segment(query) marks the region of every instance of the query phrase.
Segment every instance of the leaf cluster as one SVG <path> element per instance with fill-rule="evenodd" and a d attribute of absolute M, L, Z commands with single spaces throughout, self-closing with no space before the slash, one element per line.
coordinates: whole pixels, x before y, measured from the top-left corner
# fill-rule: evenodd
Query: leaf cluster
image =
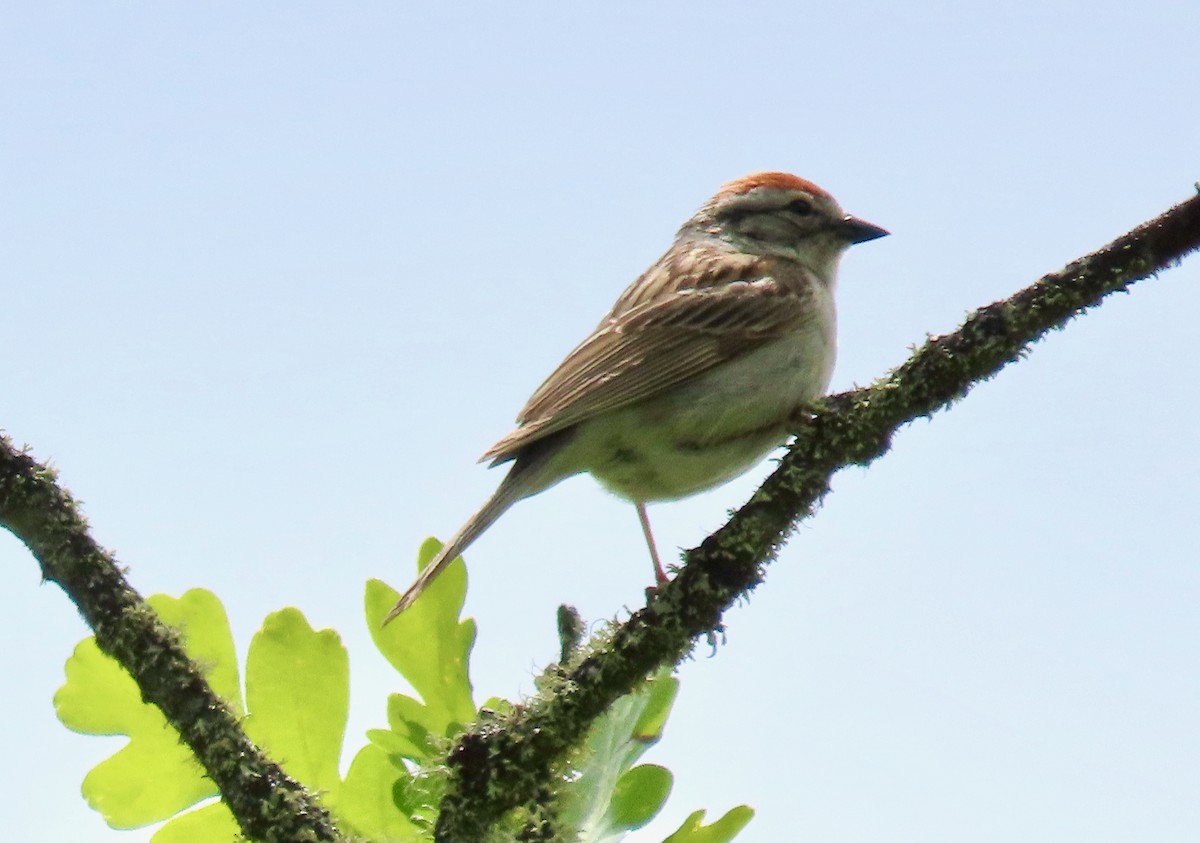
<path fill-rule="evenodd" d="M 512 703 L 494 698 L 478 709 L 473 700 L 468 666 L 477 631 L 473 620 L 459 618 L 466 592 L 466 567 L 458 560 L 415 605 L 385 628 L 380 622 L 399 594 L 378 579 L 366 583 L 364 612 L 376 647 L 417 694 L 393 693 L 387 701 L 387 728 L 369 730 L 367 743 L 357 749 L 344 776 L 340 772 L 349 704 L 349 656 L 335 630 L 314 630 L 298 609 L 286 608 L 268 615 L 250 643 L 242 682 L 229 620 L 217 596 L 197 588 L 178 598 L 158 595 L 148 601 L 165 622 L 180 633 L 187 653 L 241 721 L 248 736 L 320 799 L 350 839 L 385 842 L 431 840 L 445 783 L 444 754 L 466 725 L 512 709 Z M 152 843 L 221 843 L 238 838 L 239 828 L 214 785 L 155 705 L 144 702 L 134 680 L 88 638 L 78 645 L 66 665 L 66 682 L 55 695 L 56 714 L 67 727 L 85 734 L 129 736 L 128 744 L 86 774 L 83 797 L 114 828 L 131 829 L 162 821 Z M 594 726 L 583 744 L 567 758 L 540 799 L 513 812 L 494 832 L 495 840 L 553 840 L 614 843 L 649 822 L 662 810 L 674 780 L 664 766 L 636 763 L 661 736 L 679 686 L 668 670 L 661 670 L 637 691 L 622 698 Z M 749 821 L 753 811 L 740 805 L 710 825 L 703 825 L 704 811 L 694 812 L 667 843 L 725 843 Z M 428 563 L 440 545 L 431 539 L 419 550 L 418 569 Z"/>

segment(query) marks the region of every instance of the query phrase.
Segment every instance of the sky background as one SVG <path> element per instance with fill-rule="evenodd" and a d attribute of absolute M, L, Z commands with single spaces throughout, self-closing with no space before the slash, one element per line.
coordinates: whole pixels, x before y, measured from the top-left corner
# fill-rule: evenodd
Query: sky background
<path fill-rule="evenodd" d="M 349 3 L 7 3 L 0 32 L 0 429 L 53 465 L 143 594 L 211 588 L 226 602 L 241 653 L 266 613 L 289 605 L 342 634 L 351 656 L 352 708 L 344 764 L 384 717 L 386 694 L 405 686 L 371 646 L 360 608 L 368 577 L 406 586 L 422 539 L 451 534 L 500 480 L 474 460 L 505 432 L 525 399 L 722 181 L 773 168 L 806 176 L 894 236 L 852 249 L 842 264 L 837 390 L 867 383 L 904 359 L 910 347 L 1191 195 L 1200 172 L 1200 15 L 1194 2 L 861 3 L 451 4 Z M 951 410 L 906 428 L 876 465 L 839 474 L 822 512 L 799 528 L 752 598 L 727 614 L 727 643 L 681 666 L 681 696 L 662 742 L 645 757 L 676 772 L 676 788 L 661 818 L 631 840 L 661 841 L 694 809 L 756 808 L 742 841 L 1192 841 L 1200 839 L 1200 456 L 1197 452 L 1200 262 L 1195 258 L 1074 322 Z M 638 608 L 651 574 L 634 511 L 585 476 L 517 506 L 470 550 L 467 613 L 480 624 L 472 669 L 477 698 L 521 696 L 555 654 L 554 607 L 568 601 L 593 621 Z M 147 841 L 151 831 L 111 832 L 77 794 L 84 773 L 122 743 L 67 733 L 50 705 L 68 655 L 86 630 L 73 607 L 11 535 L 0 535 L 0 668 L 6 761 L 0 806 L 10 840 Z M 771 469 L 768 462 L 740 480 L 688 501 L 650 508 L 661 549 L 695 546 Z"/>

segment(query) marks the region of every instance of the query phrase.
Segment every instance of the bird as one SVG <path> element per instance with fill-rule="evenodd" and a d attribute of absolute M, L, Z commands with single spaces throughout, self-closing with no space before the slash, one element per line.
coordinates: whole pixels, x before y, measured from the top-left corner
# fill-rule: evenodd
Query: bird
<path fill-rule="evenodd" d="M 515 502 L 540 493 L 573 474 L 590 473 L 605 488 L 635 505 L 659 583 L 667 582 L 651 533 L 646 503 L 679 499 L 719 485 L 748 470 L 787 439 L 788 420 L 796 410 L 822 396 L 829 385 L 836 356 L 835 284 L 840 258 L 849 246 L 884 237 L 889 231 L 844 212 L 832 195 L 812 182 L 785 172 L 760 172 L 727 182 L 682 225 L 667 251 L 620 295 L 610 311 L 534 392 L 517 417 L 517 427 L 487 450 L 479 462 L 512 465 L 494 493 L 440 550 L 386 616 L 385 624 L 410 607 L 428 585 Z"/>

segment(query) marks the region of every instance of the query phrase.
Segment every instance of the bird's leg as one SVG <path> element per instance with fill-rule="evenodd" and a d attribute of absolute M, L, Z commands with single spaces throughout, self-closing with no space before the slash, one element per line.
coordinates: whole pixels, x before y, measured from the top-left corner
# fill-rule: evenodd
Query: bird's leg
<path fill-rule="evenodd" d="M 635 505 L 655 570 L 655 574 L 658 585 L 662 585 L 668 582 L 668 578 L 661 565 L 649 522 L 644 501 L 637 501 Z"/>

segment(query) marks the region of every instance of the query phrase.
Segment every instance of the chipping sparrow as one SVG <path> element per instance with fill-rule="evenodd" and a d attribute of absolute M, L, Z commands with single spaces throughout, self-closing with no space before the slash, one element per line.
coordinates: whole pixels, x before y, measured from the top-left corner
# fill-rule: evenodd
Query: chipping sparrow
<path fill-rule="evenodd" d="M 669 250 L 619 297 L 610 313 L 535 392 L 518 416 L 518 427 L 486 451 L 482 460 L 514 463 L 494 494 L 433 559 L 388 614 L 389 621 L 407 608 L 439 573 L 516 501 L 534 495 L 576 473 L 589 472 L 606 488 L 636 505 L 659 582 L 665 581 L 644 510 L 646 502 L 676 499 L 713 487 L 747 470 L 786 439 L 787 420 L 797 408 L 824 394 L 835 360 L 834 286 L 838 262 L 846 247 L 887 235 L 883 228 L 845 214 L 830 194 L 810 182 L 789 174 L 766 172 L 727 183 L 682 226 Z"/>

